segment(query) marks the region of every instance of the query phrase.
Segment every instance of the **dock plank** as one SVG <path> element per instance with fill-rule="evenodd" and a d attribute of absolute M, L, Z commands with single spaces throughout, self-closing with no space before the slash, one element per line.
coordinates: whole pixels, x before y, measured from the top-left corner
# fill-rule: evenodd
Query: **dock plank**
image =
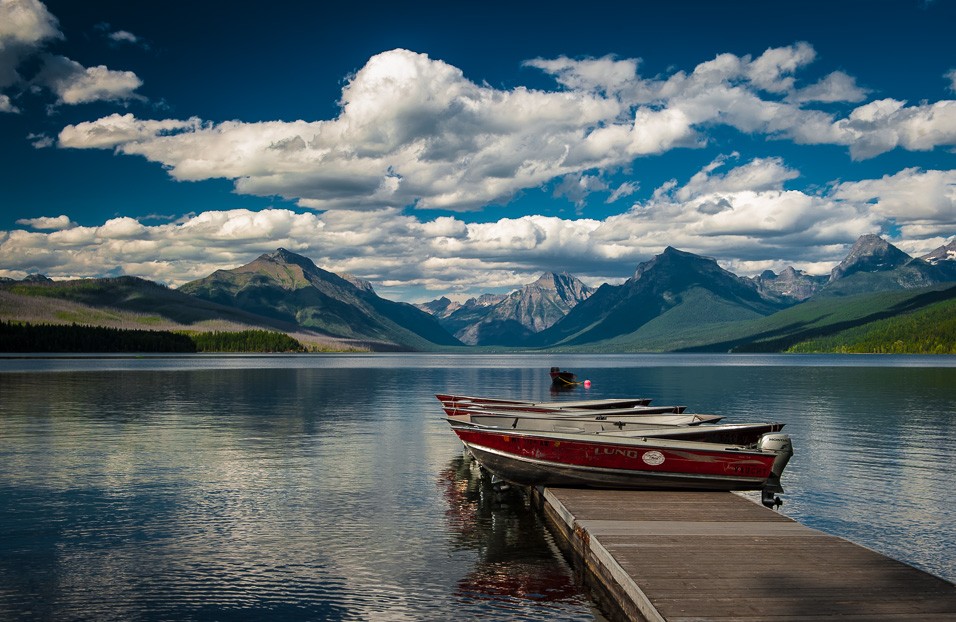
<path fill-rule="evenodd" d="M 940 578 L 840 538 L 810 528 L 739 495 L 721 492 L 641 491 L 539 488 L 533 494 L 552 526 L 616 608 L 622 619 L 666 620 L 676 622 L 695 620 L 761 620 L 814 621 L 837 618 L 844 620 L 956 620 L 956 586 Z"/>

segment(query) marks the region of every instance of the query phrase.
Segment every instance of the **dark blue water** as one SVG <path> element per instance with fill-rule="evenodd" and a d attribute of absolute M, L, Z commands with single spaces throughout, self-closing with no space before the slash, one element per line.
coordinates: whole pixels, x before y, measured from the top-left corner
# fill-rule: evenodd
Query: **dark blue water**
<path fill-rule="evenodd" d="M 542 523 L 520 495 L 496 496 L 461 453 L 461 446 L 443 420 L 434 392 L 453 392 L 548 399 L 642 395 L 739 420 L 780 420 L 794 439 L 796 453 L 786 473 L 783 511 L 804 523 L 860 543 L 956 581 L 956 505 L 947 489 L 956 469 L 956 362 L 950 358 L 653 356 L 571 357 L 402 355 L 332 356 L 31 359 L 0 360 L 0 619 L 74 620 L 444 620 L 453 615 L 466 619 L 601 620 Z M 592 388 L 552 397 L 547 369 L 554 363 L 592 380 Z"/>

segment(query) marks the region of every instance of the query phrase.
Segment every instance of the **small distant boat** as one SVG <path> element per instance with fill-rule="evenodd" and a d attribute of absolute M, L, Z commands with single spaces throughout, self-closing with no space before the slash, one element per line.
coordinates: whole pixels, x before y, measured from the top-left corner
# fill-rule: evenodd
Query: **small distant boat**
<path fill-rule="evenodd" d="M 569 371 L 563 371 L 558 367 L 550 367 L 550 375 L 553 385 L 559 387 L 567 387 L 579 384 L 576 374 Z"/>

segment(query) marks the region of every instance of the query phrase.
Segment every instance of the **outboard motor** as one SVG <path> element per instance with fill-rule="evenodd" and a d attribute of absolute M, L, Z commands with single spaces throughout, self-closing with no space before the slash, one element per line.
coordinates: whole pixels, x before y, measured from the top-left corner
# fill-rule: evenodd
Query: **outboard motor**
<path fill-rule="evenodd" d="M 762 504 L 769 508 L 775 508 L 783 503 L 774 493 L 783 492 L 780 479 L 785 468 L 793 454 L 793 448 L 791 439 L 789 435 L 776 432 L 762 435 L 757 444 L 758 449 L 765 451 L 772 451 L 778 453 L 771 468 L 771 475 L 762 491 Z"/>
<path fill-rule="evenodd" d="M 763 434 L 759 440 L 757 446 L 760 450 L 777 452 L 777 456 L 771 469 L 773 474 L 780 478 L 785 468 L 793 454 L 793 448 L 791 439 L 789 435 L 776 432 Z"/>

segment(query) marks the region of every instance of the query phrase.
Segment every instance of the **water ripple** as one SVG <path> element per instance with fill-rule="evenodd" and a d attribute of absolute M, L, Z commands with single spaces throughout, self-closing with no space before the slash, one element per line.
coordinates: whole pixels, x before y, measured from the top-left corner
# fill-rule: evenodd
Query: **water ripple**
<path fill-rule="evenodd" d="M 75 620 L 446 620 L 452 614 L 465 619 L 588 620 L 601 619 L 538 517 L 522 497 L 494 495 L 442 420 L 432 394 L 441 390 L 550 398 L 548 379 L 538 358 L 393 357 L 297 359 L 225 359 L 177 370 L 168 360 L 147 369 L 0 374 L 0 619 Z M 831 367 L 656 365 L 615 356 L 589 369 L 593 398 L 640 394 L 731 418 L 784 420 L 797 450 L 785 477 L 785 512 L 810 525 L 849 538 L 956 581 L 956 506 L 946 491 L 956 463 L 956 368 Z M 322 361 L 310 368 L 302 360 Z"/>
<path fill-rule="evenodd" d="M 598 617 L 561 557 L 540 538 L 545 531 L 528 507 L 503 519 L 535 534 L 512 560 L 487 561 L 493 547 L 481 540 L 461 540 L 462 522 L 448 522 L 447 488 L 459 485 L 441 476 L 460 455 L 460 445 L 439 416 L 433 396 L 413 387 L 405 373 L 390 379 L 370 378 L 366 369 L 276 370 L 212 370 L 123 374 L 120 391 L 115 373 L 1 374 L 0 425 L 0 617 L 60 620 L 242 620 L 261 619 L 384 620 L 445 620 L 452 610 L 468 618 L 593 620 Z M 522 583 L 511 592 L 489 581 L 488 569 L 498 564 L 497 576 L 520 576 Z M 525 591 L 522 584 L 563 580 L 560 592 Z"/>

